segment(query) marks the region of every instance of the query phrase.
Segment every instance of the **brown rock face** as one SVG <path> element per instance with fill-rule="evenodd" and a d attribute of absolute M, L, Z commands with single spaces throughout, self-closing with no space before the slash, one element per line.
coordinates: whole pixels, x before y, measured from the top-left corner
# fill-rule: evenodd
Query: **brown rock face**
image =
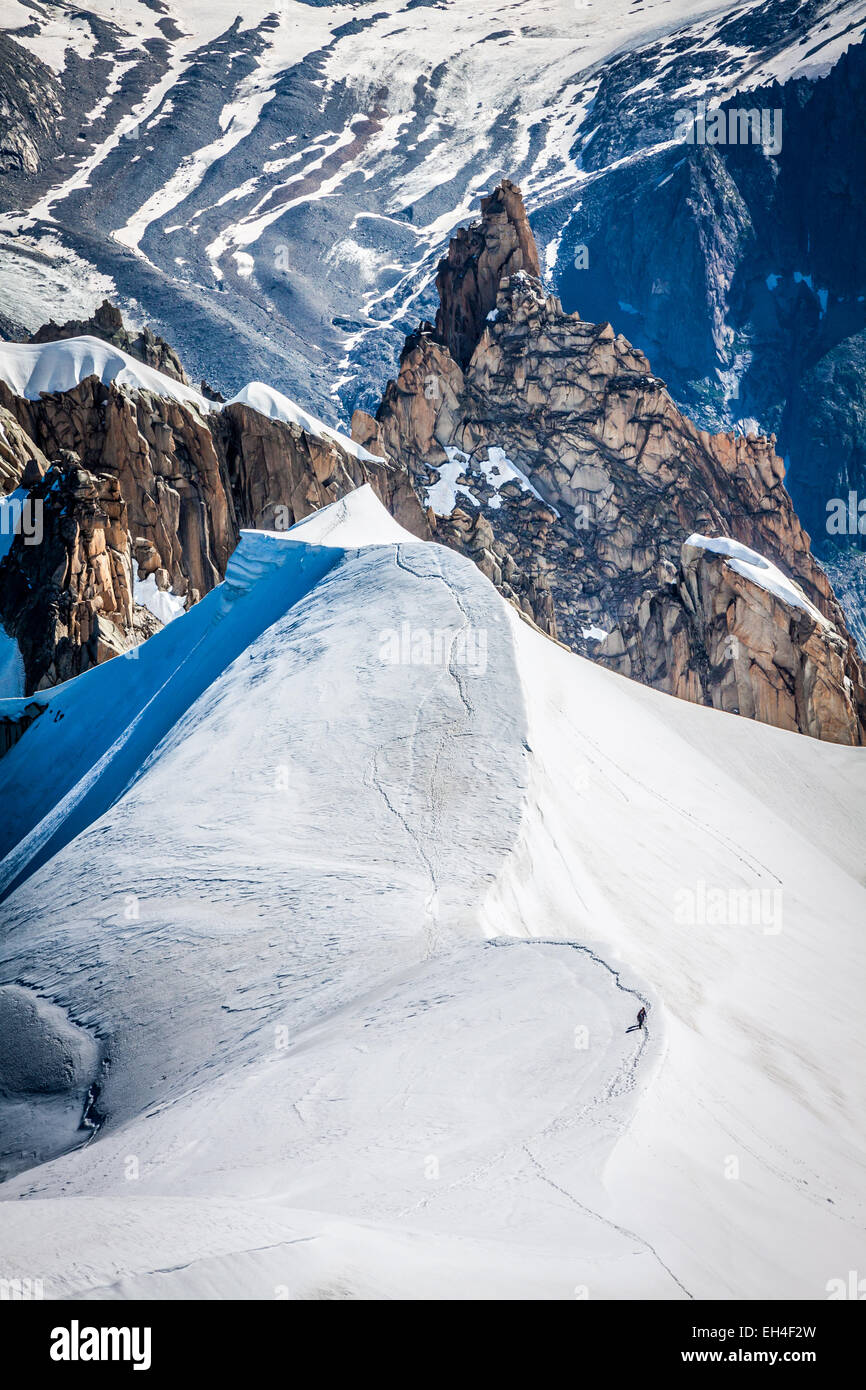
<path fill-rule="evenodd" d="M 683 545 L 676 581 L 645 600 L 627 625 L 615 629 L 602 645 L 600 658 L 613 669 L 673 695 L 818 738 L 851 745 L 865 744 L 863 691 L 852 683 L 847 638 L 807 600 L 799 586 L 792 586 L 802 601 L 787 599 L 732 566 L 725 556 L 688 542 Z"/>
<path fill-rule="evenodd" d="M 440 299 L 435 328 L 437 338 L 462 368 L 467 365 L 480 338 L 487 315 L 494 309 L 501 279 L 522 270 L 540 279 L 537 248 L 527 218 L 520 190 L 506 179 L 492 194 L 481 201 L 482 221 L 466 229 L 460 228 L 449 246 L 448 255 L 439 263 L 436 284 Z"/>
<path fill-rule="evenodd" d="M 94 475 L 79 467 L 76 457 L 68 456 L 59 467 L 51 468 L 30 493 L 30 504 L 39 511 L 39 536 L 17 537 L 2 568 L 4 628 L 17 641 L 24 662 L 27 690 L 34 691 L 60 682 L 134 645 L 133 626 L 132 567 L 127 510 L 117 478 L 107 475 Z"/>
<path fill-rule="evenodd" d="M 161 625 L 134 600 L 134 580 L 154 575 L 157 587 L 185 598 L 187 608 L 221 581 L 241 528 L 283 529 L 367 482 L 406 529 L 426 538 L 431 533 L 405 470 L 384 461 L 359 459 L 351 449 L 240 405 L 205 412 L 149 392 L 106 386 L 93 376 L 66 393 L 44 394 L 38 402 L 17 398 L 0 382 L 0 475 L 4 492 L 11 492 L 24 478 L 33 489 L 27 503 L 40 509 L 42 540 L 18 536 L 0 570 L 0 623 L 17 641 L 24 660 L 27 693 L 66 679 L 137 644 Z"/>
<path fill-rule="evenodd" d="M 48 468 L 48 462 L 43 453 L 28 436 L 10 411 L 0 404 L 0 494 L 7 495 L 23 484 L 32 485 Z"/>
<path fill-rule="evenodd" d="M 231 404 L 214 417 L 212 426 L 240 525 L 260 529 L 286 529 L 306 516 L 368 482 L 399 522 L 422 539 L 431 534 L 406 472 L 386 461 L 361 460 L 334 440 L 313 435 L 292 423 L 270 419 L 243 404 Z M 375 453 L 375 432 L 367 451 Z"/>
<path fill-rule="evenodd" d="M 446 347 L 434 339 L 432 327 L 423 325 L 406 343 L 398 380 L 389 384 L 375 423 L 358 411 L 352 421 L 353 435 L 404 463 L 417 489 L 423 493 L 437 479 L 439 467 L 448 467 L 451 461 L 444 445 L 460 450 L 459 440 L 465 437 L 456 429 L 467 393 L 466 378 Z M 492 514 L 464 504 L 462 500 L 478 493 L 478 480 L 465 477 L 466 486 L 453 510 L 438 516 L 429 505 L 425 513 L 433 538 L 470 556 L 508 599 L 550 636 L 556 636 L 553 599 L 548 582 L 546 563 L 538 545 L 554 515 L 546 505 L 526 492 L 509 501 L 510 513 L 524 507 L 526 546 L 519 545 L 515 534 L 496 525 Z"/>
<path fill-rule="evenodd" d="M 132 392 L 90 377 L 66 393 L 44 394 L 38 402 L 17 398 L 0 382 L 0 400 L 17 420 L 26 435 L 53 461 L 65 453 L 77 454 L 81 467 L 95 475 L 108 474 L 117 478 L 133 538 L 151 542 L 175 592 L 195 600 L 219 583 L 237 539 L 237 523 L 224 469 L 211 432 L 209 415 L 150 392 Z"/>
<path fill-rule="evenodd" d="M 389 383 L 377 414 L 377 436 L 390 456 L 404 461 L 421 495 L 435 507 L 435 537 L 466 551 L 537 623 L 577 651 L 613 663 L 621 658 L 598 646 L 599 636 L 618 630 L 631 675 L 655 685 L 658 658 L 637 658 L 634 635 L 646 605 L 677 582 L 683 541 L 693 532 L 734 537 L 778 565 L 832 624 L 837 639 L 819 644 L 829 689 L 839 673 L 829 671 L 830 650 L 836 651 L 859 721 L 866 707 L 861 667 L 840 607 L 814 558 L 783 483 L 783 467 L 770 439 L 705 434 L 682 416 L 644 355 L 606 323 L 593 325 L 565 312 L 527 269 L 523 233 L 529 233 L 517 188 L 508 184 L 484 202 L 482 223 L 457 237 L 437 279 L 444 299 L 435 330 L 424 324 L 407 340 L 397 380 Z M 696 627 L 683 621 L 676 630 L 678 646 L 665 654 L 665 688 L 713 704 L 711 690 L 699 678 L 703 656 Z M 786 727 L 851 742 L 850 715 L 807 713 L 808 700 L 778 716 Z M 768 693 L 738 701 L 739 711 L 760 718 L 774 709 Z M 489 282 L 497 266 L 504 267 L 491 311 Z"/>

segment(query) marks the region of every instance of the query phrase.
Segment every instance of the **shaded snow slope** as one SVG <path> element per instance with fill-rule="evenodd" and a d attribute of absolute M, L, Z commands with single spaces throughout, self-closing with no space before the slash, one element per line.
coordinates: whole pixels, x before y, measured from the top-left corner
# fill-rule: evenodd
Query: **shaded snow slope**
<path fill-rule="evenodd" d="M 230 561 L 226 580 L 190 610 L 139 647 L 35 698 L 45 709 L 32 727 L 33 739 L 25 749 L 21 740 L 0 763 L 0 794 L 16 813 L 3 819 L 0 844 L 5 857 L 0 866 L 0 891 L 5 892 L 111 804 L 149 753 L 222 670 L 341 557 L 340 550 L 314 546 L 299 549 L 291 541 L 281 547 L 266 533 L 246 533 Z M 27 700 L 0 701 L 0 713 L 19 716 Z"/>
<path fill-rule="evenodd" d="M 415 541 L 385 510 L 367 486 L 311 515 L 288 532 L 244 531 L 227 568 L 226 580 L 186 614 L 144 644 L 36 697 L 0 700 L 0 714 L 15 720 L 34 701 L 47 711 L 36 722 L 26 749 L 17 743 L 0 762 L 0 797 L 16 811 L 0 820 L 0 895 L 109 806 L 159 740 L 226 666 L 353 547 Z"/>
<path fill-rule="evenodd" d="M 112 796 L 5 900 L 7 937 L 0 982 L 33 996 L 24 1048 L 63 1032 L 53 1007 L 93 1040 L 70 1089 L 55 1096 L 57 1126 L 25 1084 L 14 1097 L 17 1134 L 36 1133 L 29 1158 L 7 1154 L 7 1169 L 28 1165 L 0 1189 L 1 1275 L 42 1273 L 47 1296 L 138 1297 L 816 1297 L 865 1258 L 862 1229 L 864 901 L 861 821 L 866 799 L 860 751 L 827 745 L 669 699 L 566 653 L 521 622 L 468 560 L 401 534 L 367 489 L 281 535 L 245 536 L 238 556 L 246 593 L 200 635 L 196 615 L 225 599 L 228 583 L 141 648 L 210 676 L 116 779 Z M 75 719 L 100 727 L 104 709 L 130 692 L 102 684 L 121 658 L 50 693 L 68 712 L 54 723 L 50 706 L 0 766 L 31 742 L 35 771 L 48 778 L 51 740 L 72 755 Z M 99 1088 L 90 1128 L 71 1137 L 67 1123 L 82 1075 Z M 649 1010 L 648 1031 L 625 1033 L 642 1002 Z"/>
<path fill-rule="evenodd" d="M 26 680 L 23 660 L 16 640 L 0 628 L 0 698 L 17 698 L 23 696 Z"/>

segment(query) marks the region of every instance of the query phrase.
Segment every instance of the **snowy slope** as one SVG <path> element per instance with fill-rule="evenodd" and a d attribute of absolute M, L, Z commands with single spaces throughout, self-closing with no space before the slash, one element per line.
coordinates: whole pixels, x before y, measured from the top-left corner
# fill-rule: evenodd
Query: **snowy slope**
<path fill-rule="evenodd" d="M 299 407 L 295 403 L 278 391 L 260 382 L 251 382 L 230 400 L 227 404 L 243 404 L 271 419 L 276 419 L 295 424 L 311 435 L 334 440 L 340 444 L 342 448 L 362 461 L 376 461 L 376 457 L 346 435 L 332 428 Z"/>
<path fill-rule="evenodd" d="M 198 391 L 149 366 L 102 339 L 85 335 L 61 340 L 36 344 L 0 343 L 0 377 L 14 393 L 27 399 L 39 400 L 41 393 L 69 391 L 88 377 L 96 375 L 105 385 L 112 383 L 134 390 L 146 390 L 194 407 L 202 413 L 220 409 L 219 405 Z M 371 460 L 375 457 L 345 435 L 329 427 L 277 391 L 258 382 L 251 382 L 226 404 L 243 404 L 270 418 L 294 424 L 311 434 L 336 441 L 348 452 L 362 460 Z"/>
<path fill-rule="evenodd" d="M 0 343 L 0 377 L 16 395 L 37 401 L 42 393 L 69 391 L 88 377 L 96 375 L 106 386 L 115 380 L 119 386 L 147 390 L 204 410 L 214 406 L 201 393 L 150 367 L 101 339 L 87 335 L 40 344 Z"/>
<path fill-rule="evenodd" d="M 241 543 L 230 558 L 225 581 L 185 615 L 148 641 L 113 661 L 90 669 L 83 677 L 39 693 L 36 699 L 49 712 L 35 724 L 26 748 L 19 742 L 0 763 L 0 795 L 16 812 L 0 823 L 0 891 L 6 892 L 17 877 L 54 850 L 114 799 L 147 755 L 220 671 L 339 559 L 344 545 L 353 545 L 361 535 L 391 543 L 412 539 L 381 507 L 368 487 L 352 495 L 352 507 L 337 503 L 310 516 L 290 532 L 305 544 L 276 545 L 270 532 L 242 531 Z M 29 700 L 0 700 L 0 715 L 18 718 Z"/>
<path fill-rule="evenodd" d="M 23 1087 L 4 1105 L 4 1129 L 62 1155 L 10 1178 L 0 1190 L 1 1276 L 41 1272 L 48 1296 L 139 1297 L 824 1297 L 826 1281 L 862 1264 L 864 905 L 861 819 L 866 799 L 860 751 L 809 740 L 660 696 L 567 653 L 522 624 L 468 560 L 404 536 L 366 488 L 283 534 L 246 533 L 226 584 L 143 646 L 137 665 L 122 657 L 50 693 L 50 707 L 0 765 L 29 756 L 32 780 L 46 782 L 88 732 L 114 780 L 100 802 L 46 789 L 39 804 L 58 829 L 77 806 L 49 864 L 21 861 L 27 875 L 2 906 L 9 934 L 3 968 L 0 1010 L 33 1005 L 6 1068 L 77 1027 L 79 1065 L 68 1092 L 35 1100 Z M 114 708 L 134 694 L 162 712 L 149 726 L 133 716 L 122 761 Z M 96 1082 L 96 1140 L 69 1132 L 72 1102 Z M 649 1008 L 648 1031 L 625 1033 L 641 1002 Z"/>

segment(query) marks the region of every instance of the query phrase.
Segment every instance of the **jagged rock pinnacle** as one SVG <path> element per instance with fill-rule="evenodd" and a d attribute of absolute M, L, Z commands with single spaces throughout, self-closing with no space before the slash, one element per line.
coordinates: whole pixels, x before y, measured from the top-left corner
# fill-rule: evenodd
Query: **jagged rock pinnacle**
<path fill-rule="evenodd" d="M 438 268 L 436 283 L 440 301 L 435 327 L 438 340 L 446 346 L 462 368 L 466 367 L 481 336 L 486 318 L 495 305 L 501 279 L 522 270 L 540 279 L 538 253 L 519 187 L 508 180 L 504 180 L 492 193 L 481 200 L 481 222 L 458 230 Z"/>

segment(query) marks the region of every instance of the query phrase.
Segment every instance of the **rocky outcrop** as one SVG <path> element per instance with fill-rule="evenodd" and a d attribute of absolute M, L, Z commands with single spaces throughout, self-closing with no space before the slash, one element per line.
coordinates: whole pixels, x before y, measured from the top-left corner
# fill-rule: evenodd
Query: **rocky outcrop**
<path fill-rule="evenodd" d="M 487 316 L 495 307 L 501 279 L 522 270 L 540 278 L 540 269 L 535 241 L 528 222 L 520 190 L 510 180 L 504 180 L 491 195 L 481 199 L 482 221 L 468 228 L 460 228 L 450 243 L 447 255 L 440 263 L 436 279 L 440 303 L 436 321 L 436 335 L 461 367 L 466 367 L 478 342 Z"/>
<path fill-rule="evenodd" d="M 390 384 L 385 397 L 390 409 L 381 409 L 377 420 L 357 410 L 352 421 L 353 437 L 370 449 L 403 462 L 423 500 L 438 477 L 437 461 L 446 468 L 451 459 L 436 437 L 440 419 L 447 420 L 452 409 L 456 411 L 465 389 L 465 376 L 446 348 L 435 339 L 433 325 L 423 324 L 406 343 L 398 381 Z M 482 510 L 457 503 L 448 511 L 438 516 L 431 505 L 426 508 L 426 522 L 433 537 L 470 557 L 511 603 L 550 636 L 557 636 L 554 602 L 547 576 L 547 563 L 536 542 L 544 536 L 555 515 L 543 501 L 518 489 L 518 496 L 508 498 L 509 515 L 523 507 L 525 545 L 521 543 L 514 531 L 495 526 Z M 467 455 L 467 469 L 457 480 L 467 485 L 460 498 L 474 495 L 485 487 L 485 481 L 468 476 L 472 471 Z"/>
<path fill-rule="evenodd" d="M 406 471 L 382 458 L 362 459 L 330 437 L 311 434 L 294 423 L 269 418 L 241 403 L 227 405 L 212 421 L 216 445 L 225 466 L 229 488 L 240 525 L 260 529 L 286 529 L 304 517 L 368 482 L 402 526 L 422 538 L 429 538 L 430 531 Z M 364 447 L 374 455 L 376 438 Z"/>
<path fill-rule="evenodd" d="M 367 482 L 406 529 L 426 538 L 430 531 L 405 470 L 318 434 L 235 403 L 222 410 L 200 409 L 151 392 L 124 388 L 90 377 L 68 392 L 45 394 L 36 402 L 17 397 L 0 381 L 0 476 L 5 493 L 26 482 L 29 506 L 38 510 L 42 539 L 18 535 L 0 569 L 0 623 L 19 642 L 28 693 L 64 680 L 137 644 L 161 625 L 148 609 L 135 602 L 135 582 L 153 576 L 158 590 L 171 593 L 189 607 L 221 581 L 242 527 L 283 529 Z"/>
<path fill-rule="evenodd" d="M 35 343 L 49 342 L 87 335 L 98 337 L 114 345 L 149 366 L 178 381 L 188 384 L 188 379 L 177 354 L 169 344 L 146 326 L 135 336 L 126 329 L 120 310 L 106 299 L 87 320 L 70 320 L 60 326 L 51 320 L 30 336 L 29 341 Z"/>
<path fill-rule="evenodd" d="M 460 249 L 440 269 L 439 283 L 445 298 L 435 327 L 424 323 L 407 341 L 397 379 L 389 383 L 377 414 L 377 436 L 390 456 L 404 460 L 423 498 L 433 509 L 436 536 L 472 554 L 479 535 L 485 543 L 473 558 L 544 628 L 584 655 L 597 656 L 599 640 L 616 628 L 629 633 L 649 600 L 676 582 L 683 541 L 693 532 L 734 538 L 781 566 L 832 626 L 844 648 L 843 668 L 857 711 L 866 709 L 861 668 L 840 607 L 809 546 L 784 485 L 784 470 L 771 438 L 702 431 L 681 414 L 645 356 L 607 323 L 592 324 L 564 310 L 524 268 L 501 277 L 495 304 L 481 321 L 463 308 L 465 275 L 451 274 L 450 265 L 497 264 L 499 255 L 485 251 L 488 232 L 494 249 L 503 243 L 504 227 L 522 225 L 513 204 L 520 191 L 507 186 L 508 217 L 497 194 L 486 200 L 483 222 L 458 239 Z M 795 727 L 836 738 L 845 720 L 811 718 L 800 706 Z M 677 677 L 688 698 L 712 698 L 699 684 Z M 680 658 L 691 671 L 703 659 L 695 646 Z M 465 352 L 475 331 L 479 334 L 467 361 L 459 362 L 452 348 Z M 649 680 L 646 667 L 635 661 L 632 674 Z M 468 304 L 487 304 L 472 291 Z M 362 419 L 355 427 L 371 434 Z"/>
<path fill-rule="evenodd" d="M 40 534 L 33 544 L 19 536 L 2 566 L 2 622 L 8 634 L 16 639 L 24 662 L 27 690 L 34 691 L 58 683 L 133 646 L 133 571 L 127 510 L 116 476 L 92 474 L 80 467 L 76 456 L 66 456 L 57 467 L 52 467 L 30 492 L 30 502 L 40 515 Z"/>
<path fill-rule="evenodd" d="M 23 429 L 14 415 L 5 407 L 0 404 L 0 494 L 7 495 L 22 484 L 30 486 L 47 471 L 49 464 L 43 453 Z"/>
<path fill-rule="evenodd" d="M 794 583 L 768 587 L 760 580 L 766 566 L 751 552 L 754 563 L 737 567 L 724 555 L 688 540 L 684 544 L 674 580 L 645 598 L 629 622 L 615 629 L 600 646 L 599 659 L 616 671 L 678 697 L 822 739 L 855 746 L 866 743 L 863 691 L 853 685 L 847 637 L 811 603 Z"/>
<path fill-rule="evenodd" d="M 237 521 L 225 470 L 212 434 L 209 414 L 152 392 L 128 390 L 91 376 L 69 392 L 44 394 L 38 402 L 15 397 L 0 381 L 0 402 L 14 415 L 24 432 L 52 462 L 64 455 L 75 454 L 85 472 L 116 477 L 133 539 L 150 542 L 159 558 L 156 568 L 164 570 L 175 593 L 194 601 L 219 583 L 237 539 Z"/>

